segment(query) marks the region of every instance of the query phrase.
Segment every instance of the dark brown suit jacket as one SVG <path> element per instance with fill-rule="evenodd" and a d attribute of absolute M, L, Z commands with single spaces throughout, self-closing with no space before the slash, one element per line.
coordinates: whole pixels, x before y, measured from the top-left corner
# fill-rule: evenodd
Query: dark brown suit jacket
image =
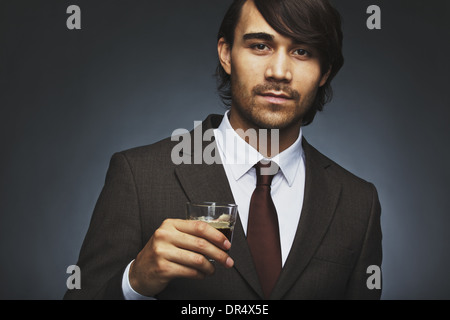
<path fill-rule="evenodd" d="M 113 154 L 104 187 L 95 208 L 77 263 L 81 270 L 81 289 L 68 290 L 64 299 L 123 299 L 121 288 L 122 273 L 127 265 L 138 253 L 166 218 L 185 218 L 185 202 L 190 201 L 200 201 L 235 202 L 222 164 L 173 164 L 171 156 L 172 148 L 180 142 L 169 139 L 151 145 Z M 271 295 L 271 299 L 380 299 L 381 289 L 367 289 L 367 268 L 371 265 L 381 266 L 382 254 L 382 237 L 380 223 L 380 206 L 375 186 L 350 173 L 317 151 L 303 139 L 303 145 L 306 161 L 306 176 L 304 202 L 300 220 L 292 247 L 279 279 Z M 240 221 L 237 222 L 230 254 L 236 264 L 231 270 L 217 265 L 215 274 L 203 280 L 177 279 L 172 281 L 167 288 L 155 298 L 162 299 L 261 299 L 263 295 Z M 211 115 L 203 123 L 203 130 L 219 125 L 223 116 Z"/>

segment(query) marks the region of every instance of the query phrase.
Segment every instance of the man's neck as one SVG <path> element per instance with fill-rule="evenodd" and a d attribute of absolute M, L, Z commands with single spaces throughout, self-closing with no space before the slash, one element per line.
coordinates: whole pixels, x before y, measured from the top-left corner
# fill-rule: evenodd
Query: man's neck
<path fill-rule="evenodd" d="M 241 117 L 230 111 L 229 114 L 229 120 L 230 124 L 237 134 L 265 157 L 271 158 L 282 152 L 288 148 L 298 139 L 301 126 L 301 121 L 297 125 L 282 129 L 268 129 L 259 127 L 253 124 Z M 256 139 L 250 138 L 256 133 Z"/>

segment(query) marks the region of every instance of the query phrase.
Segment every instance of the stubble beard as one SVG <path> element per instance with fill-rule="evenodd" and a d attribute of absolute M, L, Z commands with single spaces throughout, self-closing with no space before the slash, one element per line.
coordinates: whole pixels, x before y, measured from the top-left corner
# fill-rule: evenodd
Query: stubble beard
<path fill-rule="evenodd" d="M 270 82 L 256 86 L 251 90 L 246 90 L 244 85 L 236 81 L 232 77 L 231 81 L 232 103 L 232 108 L 252 127 L 256 129 L 278 129 L 281 131 L 290 127 L 300 125 L 304 116 L 311 107 L 314 101 L 315 97 L 317 91 L 301 97 L 298 91 L 294 90 L 285 84 L 280 83 Z M 288 94 L 292 97 L 292 101 L 287 105 L 283 105 L 267 103 L 261 103 L 257 102 L 257 95 L 270 90 L 277 91 L 282 91 Z"/>

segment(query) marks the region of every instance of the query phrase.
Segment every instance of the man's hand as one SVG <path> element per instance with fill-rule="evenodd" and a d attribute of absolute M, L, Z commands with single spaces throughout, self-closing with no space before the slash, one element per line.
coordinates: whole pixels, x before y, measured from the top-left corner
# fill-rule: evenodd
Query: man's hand
<path fill-rule="evenodd" d="M 163 290 L 172 279 L 180 277 L 198 279 L 202 279 L 206 276 L 214 273 L 215 267 L 205 256 L 212 259 L 228 268 L 233 266 L 234 262 L 225 251 L 230 250 L 231 244 L 224 235 L 213 227 L 202 221 L 166 219 L 156 231 L 132 264 L 129 275 L 131 287 L 140 294 L 147 296 L 154 296 Z"/>

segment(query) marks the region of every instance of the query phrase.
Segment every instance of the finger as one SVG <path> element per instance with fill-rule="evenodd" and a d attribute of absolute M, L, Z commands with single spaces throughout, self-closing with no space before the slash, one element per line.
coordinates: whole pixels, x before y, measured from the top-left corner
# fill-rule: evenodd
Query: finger
<path fill-rule="evenodd" d="M 188 268 L 197 270 L 204 275 L 211 275 L 215 272 L 215 268 L 213 264 L 202 254 L 188 250 L 180 249 L 179 248 L 171 251 L 167 256 L 166 259 L 171 262 L 181 265 Z"/>
<path fill-rule="evenodd" d="M 153 237 L 163 242 L 171 244 L 176 247 L 200 253 L 223 264 L 225 267 L 229 268 L 234 265 L 234 261 L 222 250 L 221 250 L 216 246 L 222 244 L 222 247 L 225 251 L 229 249 L 231 245 L 225 236 L 219 231 L 204 222 L 200 221 L 187 220 L 167 219 L 155 233 Z M 192 234 L 197 234 L 215 241 L 216 245 L 206 239 L 194 235 Z"/>
<path fill-rule="evenodd" d="M 154 272 L 162 278 L 170 279 L 179 278 L 204 279 L 207 275 L 207 273 L 203 273 L 201 270 L 179 263 L 168 260 L 166 260 L 165 263 L 160 265 Z"/>
<path fill-rule="evenodd" d="M 232 267 L 234 264 L 234 262 L 229 256 L 226 252 L 216 246 L 205 239 L 185 233 L 180 232 L 178 236 L 173 240 L 173 245 L 179 248 L 182 248 L 194 252 L 199 253 L 204 256 L 206 256 L 222 264 L 226 267 Z M 197 263 L 201 264 L 201 261 L 197 261 Z M 193 256 L 189 258 L 194 259 Z"/>

